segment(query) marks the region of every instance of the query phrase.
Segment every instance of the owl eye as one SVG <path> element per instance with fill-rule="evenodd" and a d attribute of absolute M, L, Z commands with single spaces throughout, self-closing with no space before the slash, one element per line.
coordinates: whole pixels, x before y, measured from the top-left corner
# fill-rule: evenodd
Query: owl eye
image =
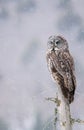
<path fill-rule="evenodd" d="M 63 44 L 60 40 L 57 40 L 55 43 L 55 47 L 56 45 L 59 49 L 60 48 L 64 45 Z"/>
<path fill-rule="evenodd" d="M 51 41 L 50 44 L 53 44 L 53 41 Z"/>
<path fill-rule="evenodd" d="M 61 41 L 56 41 L 57 46 L 60 42 Z"/>

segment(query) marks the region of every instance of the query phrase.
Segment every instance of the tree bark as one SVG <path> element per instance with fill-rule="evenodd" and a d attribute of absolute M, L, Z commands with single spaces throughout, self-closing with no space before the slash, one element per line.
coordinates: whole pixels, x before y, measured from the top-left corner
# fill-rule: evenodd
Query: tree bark
<path fill-rule="evenodd" d="M 62 88 L 58 87 L 58 105 L 57 110 L 58 108 L 58 113 L 60 125 L 60 130 L 72 130 L 71 120 L 70 109 L 70 105 L 68 101 L 68 99 L 66 99 L 62 93 L 61 89 Z"/>

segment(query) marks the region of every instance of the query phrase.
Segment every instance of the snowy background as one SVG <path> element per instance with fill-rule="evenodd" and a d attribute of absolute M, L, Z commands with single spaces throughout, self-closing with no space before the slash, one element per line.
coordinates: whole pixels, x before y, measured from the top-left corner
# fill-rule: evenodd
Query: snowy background
<path fill-rule="evenodd" d="M 74 118 L 79 118 L 84 120 L 84 87 L 83 89 L 84 81 L 84 1 L 82 0 L 41 0 L 0 0 L 0 130 L 51 130 L 52 128 L 54 116 L 54 111 L 55 105 L 51 102 L 47 102 L 44 97 L 51 97 L 55 96 L 56 92 L 56 87 L 52 80 L 48 71 L 46 61 L 46 57 L 47 41 L 49 36 L 53 35 L 57 35 L 61 34 L 68 40 L 69 44 L 70 51 L 75 59 L 76 72 L 77 82 L 77 87 L 75 97 L 75 101 L 71 105 L 71 112 Z M 84 130 L 84 125 L 76 124 L 73 126 L 73 130 Z"/>

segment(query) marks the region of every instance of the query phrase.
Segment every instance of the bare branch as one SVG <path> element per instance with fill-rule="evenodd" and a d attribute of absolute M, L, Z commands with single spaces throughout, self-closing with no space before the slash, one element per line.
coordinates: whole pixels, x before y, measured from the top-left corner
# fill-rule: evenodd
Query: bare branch
<path fill-rule="evenodd" d="M 66 99 L 62 93 L 61 89 L 62 88 L 58 87 L 58 98 L 60 101 L 61 102 L 59 106 L 58 107 L 59 120 L 60 124 L 60 130 L 72 130 L 71 121 L 70 110 L 70 106 L 68 100 L 69 99 Z"/>

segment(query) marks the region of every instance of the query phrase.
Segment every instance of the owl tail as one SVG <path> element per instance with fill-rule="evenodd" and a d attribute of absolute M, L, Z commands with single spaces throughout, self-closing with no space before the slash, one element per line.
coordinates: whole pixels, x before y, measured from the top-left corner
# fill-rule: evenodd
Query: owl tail
<path fill-rule="evenodd" d="M 72 103 L 74 99 L 74 95 L 75 89 L 71 91 L 70 91 L 65 87 L 61 86 L 62 92 L 65 98 L 67 98 L 70 104 Z"/>
<path fill-rule="evenodd" d="M 68 93 L 68 99 L 69 103 L 72 103 L 74 99 L 74 90 Z"/>
<path fill-rule="evenodd" d="M 58 83 L 61 88 L 63 94 L 66 99 L 68 99 L 69 103 L 73 102 L 74 98 L 75 88 L 75 84 L 73 82 L 73 87 L 72 88 L 74 89 L 70 90 L 69 91 L 68 87 L 65 87 L 65 85 L 63 77 L 58 73 L 57 72 L 58 79 Z"/>

